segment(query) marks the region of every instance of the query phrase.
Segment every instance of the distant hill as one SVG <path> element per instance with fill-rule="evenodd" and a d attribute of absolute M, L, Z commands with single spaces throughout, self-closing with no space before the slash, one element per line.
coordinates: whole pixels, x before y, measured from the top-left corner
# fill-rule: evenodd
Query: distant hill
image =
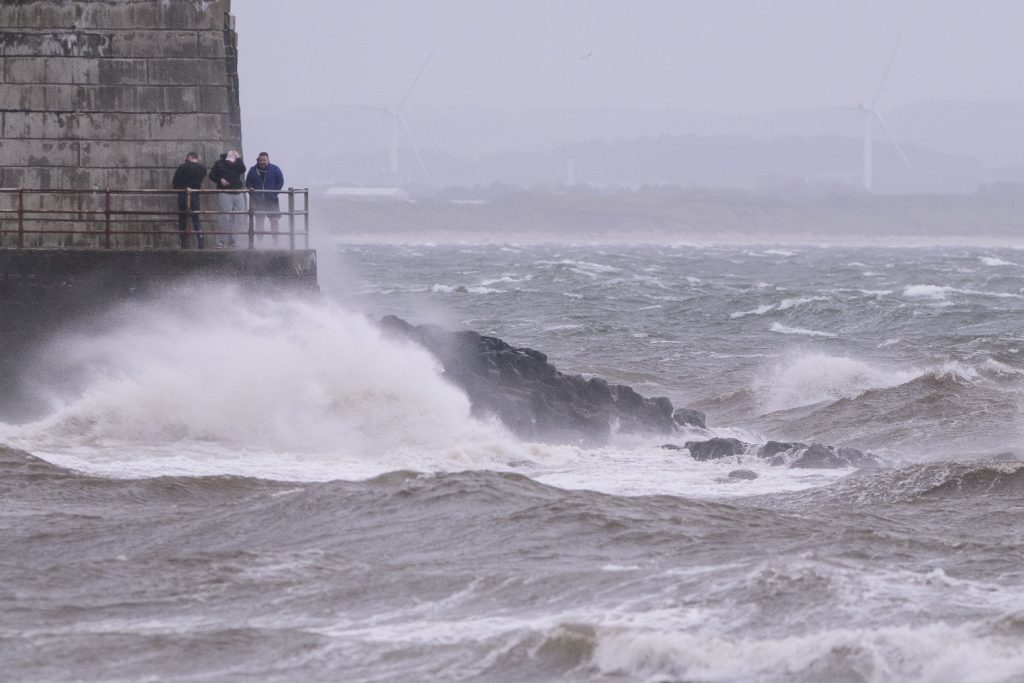
<path fill-rule="evenodd" d="M 428 183 L 421 176 L 410 147 L 403 136 L 400 154 L 401 179 L 384 175 L 391 137 L 390 119 L 375 112 L 335 107 L 328 110 L 295 108 L 286 116 L 246 115 L 246 140 L 270 151 L 302 185 L 335 182 L 364 185 L 415 184 L 439 187 L 497 182 L 515 183 L 526 187 L 565 182 L 567 156 L 575 158 L 578 180 L 607 185 L 634 185 L 647 183 L 754 188 L 787 187 L 799 184 L 857 187 L 860 178 L 862 113 L 838 110 L 782 110 L 753 114 L 674 111 L 644 111 L 609 108 L 499 110 L 482 108 L 435 108 L 410 106 L 405 113 L 432 174 Z M 883 130 L 876 129 L 876 188 L 883 192 L 971 192 L 979 183 L 1024 180 L 1024 102 L 922 102 L 881 111 L 916 166 L 916 177 L 906 174 Z"/>
<path fill-rule="evenodd" d="M 588 141 L 566 144 L 547 150 L 497 152 L 470 159 L 429 151 L 423 154 L 431 174 L 430 184 L 436 187 L 485 185 L 492 183 L 508 183 L 524 187 L 566 185 L 568 163 L 571 158 L 577 182 L 593 185 L 633 187 L 652 185 L 719 187 L 788 192 L 797 187 L 830 191 L 858 191 L 861 183 L 862 149 L 860 139 L 832 136 L 805 138 L 789 137 L 765 140 L 747 136 L 662 135 L 658 137 L 619 141 Z M 892 146 L 876 141 L 874 155 L 875 190 L 884 193 L 930 192 L 970 193 L 987 180 L 986 169 L 974 158 L 943 153 L 914 144 L 904 148 L 915 169 L 910 173 Z M 396 182 L 381 173 L 382 159 L 374 154 L 350 154 L 307 162 L 316 176 L 338 184 L 386 184 Z M 425 184 L 417 167 L 410 166 L 406 184 Z"/>

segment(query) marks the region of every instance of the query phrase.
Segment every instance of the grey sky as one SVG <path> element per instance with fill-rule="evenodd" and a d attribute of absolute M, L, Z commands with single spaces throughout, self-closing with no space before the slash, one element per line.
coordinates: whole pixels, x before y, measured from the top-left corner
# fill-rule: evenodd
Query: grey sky
<path fill-rule="evenodd" d="M 589 106 L 741 112 L 851 104 L 871 98 L 897 34 L 903 40 L 880 106 L 888 108 L 920 100 L 1024 100 L 1024 4 L 1018 0 L 677 0 L 519 0 L 503 2 L 476 0 L 340 0 L 234 0 L 240 35 L 243 111 L 271 113 L 297 106 L 318 108 L 334 102 L 385 103 L 398 101 L 429 52 L 437 50 L 411 101 L 421 105 L 508 107 L 533 106 L 573 107 Z"/>

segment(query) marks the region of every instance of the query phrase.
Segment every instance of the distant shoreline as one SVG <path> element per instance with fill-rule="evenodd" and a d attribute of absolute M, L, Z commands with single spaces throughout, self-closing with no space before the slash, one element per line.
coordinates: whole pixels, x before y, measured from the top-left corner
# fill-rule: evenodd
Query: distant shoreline
<path fill-rule="evenodd" d="M 433 199 L 410 202 L 332 201 L 314 198 L 313 232 L 316 240 L 338 243 L 400 243 L 404 244 L 457 243 L 529 244 L 548 243 L 638 244 L 711 246 L 742 244 L 917 247 L 938 246 L 986 246 L 996 248 L 1024 248 L 1024 196 L 946 195 L 890 195 L 782 198 L 735 191 L 678 190 L 603 194 L 583 192 L 525 192 L 473 202 Z"/>

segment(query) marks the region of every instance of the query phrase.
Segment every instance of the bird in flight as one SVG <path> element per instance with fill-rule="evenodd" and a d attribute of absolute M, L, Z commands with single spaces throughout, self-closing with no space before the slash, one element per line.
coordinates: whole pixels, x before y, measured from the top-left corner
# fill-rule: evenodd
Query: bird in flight
<path fill-rule="evenodd" d="M 592 51 L 590 52 L 580 58 L 581 62 L 583 60 L 589 59 L 594 53 Z"/>

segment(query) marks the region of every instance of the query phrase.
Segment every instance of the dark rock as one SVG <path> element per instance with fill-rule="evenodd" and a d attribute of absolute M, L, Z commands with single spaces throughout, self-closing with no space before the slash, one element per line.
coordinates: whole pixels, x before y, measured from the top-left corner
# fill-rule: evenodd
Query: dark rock
<path fill-rule="evenodd" d="M 727 476 L 731 479 L 742 480 L 754 480 L 758 478 L 758 476 L 754 471 L 743 469 L 739 469 L 730 471 Z"/>
<path fill-rule="evenodd" d="M 880 463 L 874 455 L 866 453 L 854 448 L 837 448 L 820 444 L 812 444 L 811 446 L 798 452 L 796 459 L 789 465 L 794 468 L 825 469 L 830 469 L 852 467 L 879 467 Z"/>
<path fill-rule="evenodd" d="M 758 450 L 757 455 L 762 458 L 767 459 L 773 459 L 776 455 L 798 449 L 807 448 L 806 444 L 795 442 L 768 441 Z"/>
<path fill-rule="evenodd" d="M 667 443 L 660 446 L 660 448 L 668 450 L 684 450 L 686 447 L 671 443 Z"/>
<path fill-rule="evenodd" d="M 703 412 L 693 409 L 683 408 L 679 408 L 672 413 L 673 421 L 680 426 L 693 426 L 706 429 L 706 416 Z"/>
<path fill-rule="evenodd" d="M 558 372 L 543 353 L 527 348 L 516 348 L 495 337 L 485 336 L 473 331 L 450 332 L 434 325 L 414 326 L 396 316 L 387 316 L 379 323 L 385 331 L 421 344 L 442 363 L 445 377 L 466 392 L 475 415 L 496 415 L 511 431 L 524 438 L 558 442 L 579 442 L 598 444 L 606 441 L 614 425 L 621 431 L 669 434 L 675 430 L 672 403 L 666 398 L 645 398 L 627 386 L 610 384 L 601 378 L 587 378 Z"/>
<path fill-rule="evenodd" d="M 747 445 L 737 439 L 729 438 L 713 438 L 705 441 L 694 441 L 686 442 L 685 447 L 689 450 L 692 457 L 699 461 L 706 461 L 741 454 L 745 452 Z"/>

